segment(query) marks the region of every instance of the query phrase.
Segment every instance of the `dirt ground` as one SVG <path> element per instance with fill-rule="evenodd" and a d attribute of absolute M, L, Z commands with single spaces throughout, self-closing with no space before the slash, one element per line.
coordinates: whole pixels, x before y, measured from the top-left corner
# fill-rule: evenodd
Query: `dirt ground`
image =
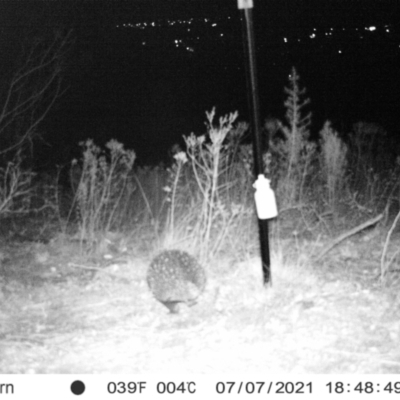
<path fill-rule="evenodd" d="M 291 240 L 272 242 L 272 287 L 263 288 L 260 260 L 256 254 L 240 261 L 221 259 L 207 265 L 208 283 L 206 292 L 193 308 L 182 307 L 180 314 L 173 315 L 152 297 L 145 282 L 146 270 L 151 260 L 130 250 L 122 255 L 82 261 L 77 243 L 57 238 L 46 244 L 35 242 L 2 241 L 0 252 L 0 374 L 100 373 L 131 374 L 174 373 L 199 374 L 232 373 L 250 374 L 257 373 L 352 373 L 400 373 L 400 272 L 390 271 L 384 286 L 379 280 L 381 256 L 387 230 L 377 227 L 349 238 L 334 248 L 317 263 L 312 258 L 329 240 L 310 243 Z M 397 255 L 391 265 L 400 269 L 399 251 L 400 237 L 398 233 L 391 238 L 388 254 Z"/>

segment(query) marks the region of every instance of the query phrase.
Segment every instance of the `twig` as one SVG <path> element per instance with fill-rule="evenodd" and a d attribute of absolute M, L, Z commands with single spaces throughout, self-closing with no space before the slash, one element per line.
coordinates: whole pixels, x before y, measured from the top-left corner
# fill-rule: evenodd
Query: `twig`
<path fill-rule="evenodd" d="M 99 271 L 113 277 L 126 284 L 130 284 L 131 282 L 130 283 L 129 279 L 125 278 L 107 270 L 102 268 L 92 266 L 88 266 L 72 263 L 71 262 L 67 264 L 69 265 L 67 266 L 77 268 L 90 270 Z"/>
<path fill-rule="evenodd" d="M 67 264 L 70 267 L 79 268 L 81 269 L 94 270 L 109 273 L 109 271 L 106 271 L 101 268 L 92 266 L 88 266 L 72 263 L 71 262 Z"/>
<path fill-rule="evenodd" d="M 390 238 L 400 218 L 400 212 L 399 212 L 396 217 L 387 235 L 382 253 L 381 260 L 381 270 L 380 279 L 383 284 L 384 275 L 387 273 L 391 263 L 392 259 L 393 261 L 393 256 L 392 258 L 387 265 L 385 265 L 385 261 L 387 250 L 389 244 Z"/>

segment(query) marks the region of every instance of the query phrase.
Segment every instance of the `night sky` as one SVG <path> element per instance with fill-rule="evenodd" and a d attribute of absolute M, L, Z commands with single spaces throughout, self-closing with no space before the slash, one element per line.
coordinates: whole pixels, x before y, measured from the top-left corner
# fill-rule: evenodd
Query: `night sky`
<path fill-rule="evenodd" d="M 168 148 L 192 132 L 204 133 L 205 111 L 216 105 L 218 114 L 238 110 L 241 119 L 248 120 L 245 74 L 240 14 L 236 0 L 133 0 L 85 1 L 81 0 L 23 1 L 0 1 L 0 67 L 2 86 L 17 64 L 21 46 L 36 37 L 49 37 L 55 28 L 64 32 L 72 28 L 74 40 L 63 68 L 64 94 L 41 127 L 47 141 L 38 150 L 37 167 L 41 169 L 68 162 L 79 153 L 78 141 L 89 137 L 101 144 L 114 137 L 137 152 L 139 163 L 153 164 L 166 159 Z M 339 131 L 346 132 L 359 120 L 379 123 L 394 137 L 400 129 L 397 119 L 400 105 L 400 29 L 398 1 L 340 0 L 254 0 L 254 10 L 261 117 L 284 117 L 284 89 L 292 66 L 296 67 L 311 100 L 309 111 L 313 112 L 313 131 L 318 133 L 325 119 L 330 119 Z"/>

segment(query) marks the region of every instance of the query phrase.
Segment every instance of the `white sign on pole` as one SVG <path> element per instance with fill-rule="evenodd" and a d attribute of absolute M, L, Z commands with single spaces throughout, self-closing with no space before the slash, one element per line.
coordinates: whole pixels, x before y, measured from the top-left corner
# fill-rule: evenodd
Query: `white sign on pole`
<path fill-rule="evenodd" d="M 253 0 L 238 0 L 238 8 L 240 9 L 244 9 L 253 8 Z"/>

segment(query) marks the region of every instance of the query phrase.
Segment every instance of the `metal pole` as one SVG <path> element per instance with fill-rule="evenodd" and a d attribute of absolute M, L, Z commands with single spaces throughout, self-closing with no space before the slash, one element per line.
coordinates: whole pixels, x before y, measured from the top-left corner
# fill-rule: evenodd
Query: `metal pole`
<path fill-rule="evenodd" d="M 260 114 L 259 107 L 257 76 L 255 54 L 255 47 L 252 10 L 253 6 L 252 0 L 238 0 L 238 7 L 243 10 L 244 18 L 242 19 L 243 23 L 243 37 L 248 65 L 247 72 L 248 94 L 249 107 L 251 112 L 251 122 L 253 133 L 254 172 L 256 178 L 263 173 L 262 143 L 261 136 Z M 264 219 L 258 219 L 260 247 L 264 284 L 272 284 L 269 243 L 268 224 L 268 220 Z"/>

